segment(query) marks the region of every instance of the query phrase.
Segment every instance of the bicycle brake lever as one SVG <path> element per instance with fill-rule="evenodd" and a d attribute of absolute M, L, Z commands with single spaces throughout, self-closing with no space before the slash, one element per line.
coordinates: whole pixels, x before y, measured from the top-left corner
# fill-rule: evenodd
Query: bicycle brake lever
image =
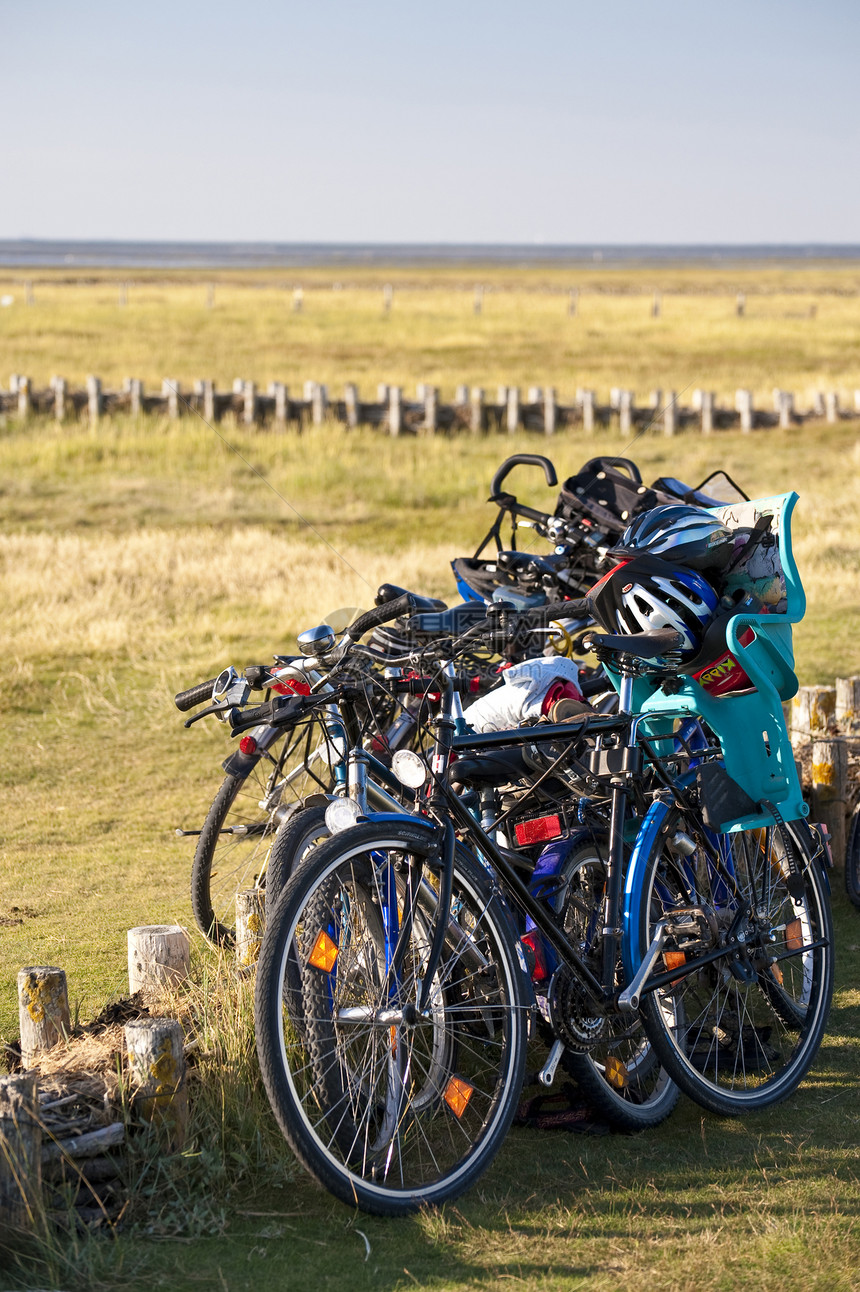
<path fill-rule="evenodd" d="M 212 714 L 221 713 L 225 712 L 224 706 L 217 704 L 213 704 L 208 707 L 199 711 L 184 722 L 184 727 L 188 728 L 196 722 L 203 718 Z"/>

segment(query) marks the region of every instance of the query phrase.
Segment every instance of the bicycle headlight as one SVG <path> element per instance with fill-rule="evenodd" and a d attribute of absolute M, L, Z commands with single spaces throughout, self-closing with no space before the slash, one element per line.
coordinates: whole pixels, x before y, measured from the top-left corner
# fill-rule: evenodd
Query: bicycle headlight
<path fill-rule="evenodd" d="M 424 784 L 427 778 L 427 767 L 423 760 L 414 751 L 403 749 L 395 752 L 392 758 L 391 769 L 394 775 L 401 784 L 412 789 L 417 789 Z"/>
<path fill-rule="evenodd" d="M 327 828 L 333 835 L 348 829 L 355 825 L 358 817 L 362 815 L 361 807 L 353 800 L 348 798 L 335 798 L 328 806 L 325 812 L 325 820 Z"/>

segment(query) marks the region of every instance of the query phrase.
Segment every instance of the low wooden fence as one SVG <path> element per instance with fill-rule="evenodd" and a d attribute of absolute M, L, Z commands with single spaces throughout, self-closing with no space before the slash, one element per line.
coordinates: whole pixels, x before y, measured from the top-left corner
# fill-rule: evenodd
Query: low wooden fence
<path fill-rule="evenodd" d="M 15 374 L 8 390 L 0 390 L 0 415 L 26 418 L 36 414 L 52 416 L 58 421 L 85 418 L 91 423 L 115 413 L 160 415 L 175 418 L 194 413 L 213 423 L 229 416 L 241 424 L 282 429 L 333 420 L 351 428 L 364 425 L 381 428 L 390 435 L 463 431 L 513 433 L 521 428 L 549 435 L 571 426 L 588 431 L 613 424 L 624 434 L 651 425 L 669 435 L 691 428 L 707 433 L 735 427 L 746 433 L 761 428 L 798 426 L 811 419 L 833 423 L 860 416 L 860 390 L 853 392 L 853 407 L 843 404 L 837 391 L 820 392 L 804 410 L 790 391 L 773 390 L 770 407 L 759 406 L 750 390 L 737 389 L 733 408 L 719 404 L 713 391 L 692 390 L 689 404 L 682 404 L 676 391 L 652 390 L 647 403 L 637 404 L 632 390 L 612 388 L 608 402 L 600 402 L 594 389 L 577 389 L 572 403 L 560 403 L 555 387 L 530 387 L 524 396 L 518 386 L 499 386 L 493 401 L 482 387 L 458 386 L 452 403 L 440 401 L 438 386 L 420 384 L 413 400 L 399 386 L 380 384 L 373 400 L 362 399 L 357 384 L 347 383 L 340 398 L 330 395 L 327 385 L 305 381 L 300 398 L 282 382 L 272 382 L 264 393 L 254 382 L 237 379 L 229 391 L 217 390 L 213 381 L 198 380 L 189 389 L 173 379 L 164 379 L 160 393 L 147 392 L 141 379 L 127 378 L 119 390 L 106 390 L 97 376 L 88 377 L 85 388 L 71 388 L 63 377 L 54 377 L 46 389 L 34 389 L 28 377 Z"/>

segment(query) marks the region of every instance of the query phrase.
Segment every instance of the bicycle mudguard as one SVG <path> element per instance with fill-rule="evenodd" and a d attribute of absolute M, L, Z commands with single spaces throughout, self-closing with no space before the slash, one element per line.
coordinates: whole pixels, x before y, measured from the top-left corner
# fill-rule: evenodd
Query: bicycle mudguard
<path fill-rule="evenodd" d="M 657 837 L 673 804 L 669 801 L 655 800 L 643 819 L 626 872 L 622 916 L 622 958 L 626 982 L 631 983 L 641 963 L 639 943 L 638 918 L 640 912 L 647 861 Z"/>

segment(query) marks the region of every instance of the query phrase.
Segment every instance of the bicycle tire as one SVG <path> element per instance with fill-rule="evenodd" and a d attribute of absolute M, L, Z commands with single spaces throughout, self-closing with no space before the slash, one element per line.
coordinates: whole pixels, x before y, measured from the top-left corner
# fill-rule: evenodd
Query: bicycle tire
<path fill-rule="evenodd" d="M 853 811 L 847 836 L 845 858 L 844 882 L 847 895 L 851 903 L 860 910 L 860 802 Z"/>
<path fill-rule="evenodd" d="M 492 1162 L 510 1127 L 522 1086 L 528 1032 L 529 992 L 512 922 L 481 865 L 460 847 L 454 863 L 452 916 L 425 1016 L 408 1014 L 417 1001 L 430 934 L 423 903 L 435 901 L 433 884 L 421 886 L 421 903 L 414 905 L 406 876 L 432 877 L 426 866 L 437 847 L 430 833 L 406 823 L 367 823 L 314 847 L 292 875 L 269 917 L 257 969 L 255 1017 L 260 1066 L 269 1099 L 283 1134 L 305 1169 L 346 1205 L 380 1215 L 404 1215 L 455 1197 L 473 1185 Z M 414 909 L 394 987 L 386 971 L 392 949 L 383 936 L 381 877 L 396 877 L 398 909 Z M 313 958 L 324 929 L 332 933 L 336 954 L 329 971 Z M 294 984 L 296 963 L 302 982 L 298 1001 Z M 380 1009 L 401 1011 L 394 1023 Z M 395 872 L 392 861 L 411 865 Z"/>
<path fill-rule="evenodd" d="M 797 1088 L 814 1060 L 826 1026 L 833 985 L 833 931 L 825 875 L 812 855 L 801 857 L 785 825 L 710 837 L 734 871 L 740 893 L 752 901 L 753 918 L 735 950 L 667 984 L 663 990 L 643 995 L 641 1010 L 646 1029 L 659 1058 L 682 1090 L 704 1108 L 724 1116 L 767 1107 L 788 1097 Z M 725 946 L 738 903 L 699 846 L 690 857 L 673 852 L 670 843 L 677 829 L 695 833 L 679 811 L 673 808 L 648 857 L 639 921 L 640 951 L 644 956 L 658 919 L 669 920 L 671 950 L 684 960 L 663 960 L 656 972 L 670 971 L 696 959 L 696 949 L 682 950 L 683 938 L 671 936 L 673 912 L 693 908 L 712 912 L 717 932 L 700 933 L 701 952 Z M 802 892 L 795 900 L 788 889 L 794 867 L 802 880 Z"/>
<path fill-rule="evenodd" d="M 191 905 L 198 928 L 212 945 L 230 947 L 235 943 L 234 913 L 236 892 L 244 888 L 264 886 L 270 847 L 286 808 L 301 802 L 307 794 L 330 788 L 334 778 L 327 763 L 317 757 L 311 771 L 306 770 L 318 746 L 324 747 L 324 740 L 313 738 L 320 726 L 314 722 L 290 733 L 259 760 L 246 776 L 226 776 L 210 806 L 196 844 L 191 873 Z"/>
<path fill-rule="evenodd" d="M 267 865 L 265 895 L 266 911 L 272 910 L 296 867 L 312 846 L 331 836 L 325 819 L 326 808 L 321 805 L 311 805 L 301 809 L 280 825 L 273 841 Z"/>
<path fill-rule="evenodd" d="M 601 1035 L 586 1052 L 578 1052 L 569 1048 L 564 1052 L 563 1065 L 597 1112 L 615 1129 L 632 1132 L 653 1128 L 668 1119 L 677 1104 L 681 1092 L 660 1062 L 638 1016 L 608 1015 L 603 1019 Z M 582 955 L 599 954 L 598 932 L 603 923 L 603 906 L 606 876 L 605 853 L 591 840 L 585 840 L 573 849 L 561 868 L 559 892 L 551 902 L 559 914 L 566 934 L 577 946 Z"/>

